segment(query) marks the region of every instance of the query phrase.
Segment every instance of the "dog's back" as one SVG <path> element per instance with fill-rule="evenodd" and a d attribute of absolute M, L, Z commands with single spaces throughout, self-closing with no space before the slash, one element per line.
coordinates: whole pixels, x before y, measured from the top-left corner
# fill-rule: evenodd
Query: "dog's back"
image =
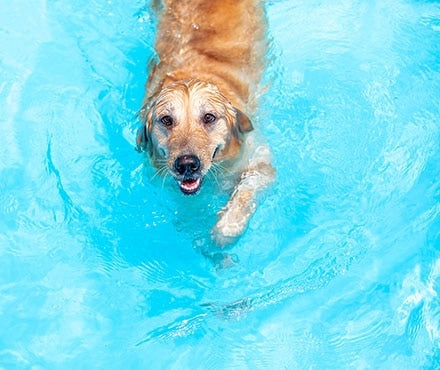
<path fill-rule="evenodd" d="M 264 65 L 263 60 L 265 48 L 265 19 L 262 5 L 259 0 L 165 0 L 162 15 L 159 21 L 156 48 L 160 62 L 152 68 L 147 89 L 146 105 L 156 95 L 161 88 L 174 81 L 195 77 L 216 84 L 220 89 L 237 108 L 246 110 L 253 109 L 249 105 L 250 94 L 259 82 Z"/>

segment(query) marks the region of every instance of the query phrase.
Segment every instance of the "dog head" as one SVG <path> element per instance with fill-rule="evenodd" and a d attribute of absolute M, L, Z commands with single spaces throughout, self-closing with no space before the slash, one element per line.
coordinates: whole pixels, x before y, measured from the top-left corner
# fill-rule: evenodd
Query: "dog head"
<path fill-rule="evenodd" d="M 160 169 L 166 168 L 177 181 L 182 192 L 186 194 L 195 194 L 200 188 L 204 177 L 215 162 L 234 159 L 239 156 L 244 133 L 253 130 L 252 125 L 248 117 L 233 106 L 214 84 L 193 79 L 174 82 L 168 85 L 161 90 L 151 106 L 144 115 L 144 125 L 138 135 L 137 142 L 140 147 L 147 149 L 154 165 Z"/>

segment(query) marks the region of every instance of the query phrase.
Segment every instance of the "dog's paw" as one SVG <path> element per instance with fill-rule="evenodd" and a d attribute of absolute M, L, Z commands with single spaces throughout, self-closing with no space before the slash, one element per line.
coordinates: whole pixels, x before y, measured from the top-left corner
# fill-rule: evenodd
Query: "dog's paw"
<path fill-rule="evenodd" d="M 218 213 L 219 218 L 212 231 L 212 238 L 217 245 L 223 247 L 231 243 L 239 236 L 243 233 L 247 226 L 249 220 L 256 208 L 256 204 L 253 198 L 252 192 L 247 190 L 243 190 L 235 193 L 223 210 Z"/>
<path fill-rule="evenodd" d="M 232 244 L 236 239 L 244 230 L 242 231 L 237 230 L 239 229 L 231 230 L 228 226 L 228 228 L 224 227 L 221 225 L 216 224 L 211 233 L 211 237 L 215 244 L 220 247 L 223 248 L 230 244 Z"/>

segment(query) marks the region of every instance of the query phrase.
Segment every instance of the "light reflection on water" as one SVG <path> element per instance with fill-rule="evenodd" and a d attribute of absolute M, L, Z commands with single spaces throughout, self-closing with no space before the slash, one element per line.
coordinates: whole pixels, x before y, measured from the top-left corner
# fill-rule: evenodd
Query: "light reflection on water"
<path fill-rule="evenodd" d="M 254 120 L 271 144 L 278 173 L 275 185 L 265 193 L 246 233 L 233 247 L 220 251 L 209 243 L 209 229 L 227 195 L 218 193 L 215 181 L 208 182 L 199 197 L 183 198 L 171 179 L 160 180 L 134 149 L 137 114 L 143 95 L 147 61 L 153 57 L 154 17 L 142 0 L 125 5 L 95 0 L 90 2 L 31 2 L 25 7 L 17 3 L 4 4 L 0 20 L 3 45 L 0 52 L 0 98 L 2 103 L 0 161 L 0 313 L 0 364 L 12 367 L 192 367 L 298 368 L 334 364 L 339 367 L 434 368 L 439 366 L 439 217 L 440 7 L 436 2 L 398 1 L 383 2 L 347 1 L 270 2 L 267 6 L 272 41 L 265 81 L 270 83 Z"/>

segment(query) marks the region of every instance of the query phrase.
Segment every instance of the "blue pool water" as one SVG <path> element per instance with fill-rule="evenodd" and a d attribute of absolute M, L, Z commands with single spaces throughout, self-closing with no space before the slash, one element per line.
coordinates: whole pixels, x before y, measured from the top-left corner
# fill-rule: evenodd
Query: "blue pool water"
<path fill-rule="evenodd" d="M 197 197 L 183 197 L 172 181 L 159 179 L 134 147 L 138 108 L 142 101 L 147 62 L 153 55 L 155 19 L 145 1 L 82 0 L 2 1 L 0 15 L 0 369 L 132 369 L 208 369 L 229 368 L 268 369 L 339 368 L 428 369 L 440 366 L 440 2 L 412 0 L 290 0 L 266 2 L 271 40 L 266 76 L 267 90 L 261 97 L 254 124 L 265 133 L 273 151 L 278 174 L 275 185 L 265 193 L 245 235 L 224 252 L 210 245 L 208 231 L 226 198 L 209 182 Z"/>

